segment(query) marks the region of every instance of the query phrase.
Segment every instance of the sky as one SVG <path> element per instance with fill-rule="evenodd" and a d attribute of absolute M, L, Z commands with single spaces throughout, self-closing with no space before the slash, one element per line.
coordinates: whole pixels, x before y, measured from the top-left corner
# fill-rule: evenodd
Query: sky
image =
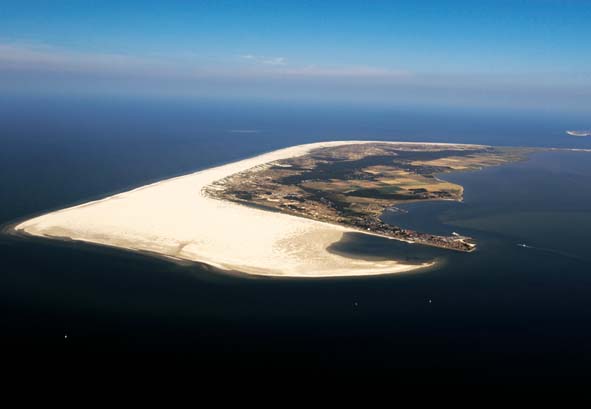
<path fill-rule="evenodd" d="M 122 95 L 328 101 L 351 101 L 381 104 L 428 104 L 516 108 L 535 108 L 591 112 L 591 0 L 370 1 L 178 1 L 82 0 L 12 1 L 0 0 L 0 93 L 29 95 Z"/>

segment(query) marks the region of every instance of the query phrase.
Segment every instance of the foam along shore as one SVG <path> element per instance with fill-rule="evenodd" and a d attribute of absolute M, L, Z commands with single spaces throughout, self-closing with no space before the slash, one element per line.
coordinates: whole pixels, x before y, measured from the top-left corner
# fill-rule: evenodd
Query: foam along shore
<path fill-rule="evenodd" d="M 251 158 L 186 175 L 165 180 L 102 199 L 42 215 L 18 224 L 15 229 L 18 233 L 47 238 L 73 240 L 150 253 L 177 259 L 204 263 L 221 269 L 262 276 L 319 277 L 354 276 L 399 273 L 426 267 L 431 263 L 409 264 L 395 260 L 372 261 L 351 258 L 326 251 L 330 245 L 340 240 L 344 233 L 355 231 L 345 227 L 253 208 L 226 201 L 210 198 L 201 191 L 204 187 L 222 178 L 272 161 L 303 155 L 316 148 L 349 144 L 370 143 L 374 141 L 340 141 L 301 145 L 275 151 Z"/>

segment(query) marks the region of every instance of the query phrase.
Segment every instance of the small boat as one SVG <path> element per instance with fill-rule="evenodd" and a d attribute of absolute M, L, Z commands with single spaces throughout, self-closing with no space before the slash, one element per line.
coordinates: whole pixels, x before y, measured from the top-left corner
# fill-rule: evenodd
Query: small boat
<path fill-rule="evenodd" d="M 532 246 L 528 246 L 527 244 L 522 243 L 518 243 L 517 246 L 525 248 L 529 248 Z"/>

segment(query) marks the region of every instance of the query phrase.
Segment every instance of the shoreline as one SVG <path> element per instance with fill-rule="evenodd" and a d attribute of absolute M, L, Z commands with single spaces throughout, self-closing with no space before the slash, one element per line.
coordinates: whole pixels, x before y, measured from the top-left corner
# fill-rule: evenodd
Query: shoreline
<path fill-rule="evenodd" d="M 272 277 L 309 278 L 346 277 L 392 274 L 432 267 L 436 263 L 408 264 L 394 260 L 371 261 L 355 259 L 329 253 L 326 248 L 341 239 L 344 233 L 359 231 L 345 227 L 284 214 L 252 209 L 233 203 L 210 198 L 201 191 L 204 187 L 229 175 L 277 160 L 306 154 L 312 149 L 350 144 L 383 143 L 418 145 L 479 147 L 485 146 L 464 144 L 376 141 L 332 141 L 293 146 L 188 174 L 165 179 L 96 200 L 47 213 L 7 226 L 12 234 L 64 241 L 81 242 L 138 252 L 150 256 L 159 256 L 172 261 L 200 263 L 227 272 L 235 271 L 247 275 Z"/>
<path fill-rule="evenodd" d="M 156 259 L 160 261 L 174 264 L 183 267 L 195 267 L 206 270 L 208 274 L 217 275 L 223 275 L 229 277 L 236 277 L 246 279 L 264 278 L 266 276 L 258 276 L 234 270 L 226 270 L 220 269 L 212 265 L 194 260 L 184 259 L 152 251 L 126 248 L 102 243 L 97 243 L 74 239 L 67 237 L 50 237 L 34 235 L 24 232 L 18 231 L 10 227 L 17 225 L 19 222 L 13 222 L 0 226 L 0 233 L 10 237 L 13 240 L 33 241 L 39 243 L 47 244 L 60 247 L 79 248 L 92 253 L 99 254 L 115 254 L 127 257 L 139 257 L 151 260 Z"/>

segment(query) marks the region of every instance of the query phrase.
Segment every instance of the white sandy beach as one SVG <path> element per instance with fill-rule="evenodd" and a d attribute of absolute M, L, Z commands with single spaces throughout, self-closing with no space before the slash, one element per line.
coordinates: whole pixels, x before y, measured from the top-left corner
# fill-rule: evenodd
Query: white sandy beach
<path fill-rule="evenodd" d="M 229 175 L 272 161 L 302 155 L 315 148 L 356 143 L 370 143 L 371 141 L 339 141 L 301 145 L 279 150 L 233 163 L 162 181 L 95 201 L 53 212 L 26 221 L 14 227 L 17 232 L 47 238 L 76 240 L 131 250 L 143 251 L 167 257 L 204 263 L 222 269 L 263 276 L 315 277 L 355 276 L 399 273 L 426 267 L 430 264 L 412 265 L 393 260 L 371 261 L 350 258 L 328 252 L 327 247 L 340 240 L 344 233 L 352 230 L 339 226 L 283 214 L 256 209 L 225 201 L 213 199 L 202 193 L 202 188 Z"/>

